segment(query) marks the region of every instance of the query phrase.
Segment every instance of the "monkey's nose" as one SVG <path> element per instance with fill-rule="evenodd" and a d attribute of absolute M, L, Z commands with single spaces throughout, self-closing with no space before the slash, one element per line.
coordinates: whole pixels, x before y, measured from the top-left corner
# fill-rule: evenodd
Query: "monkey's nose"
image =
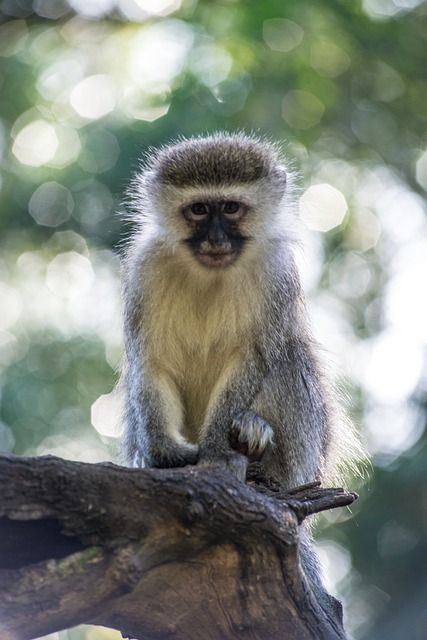
<path fill-rule="evenodd" d="M 221 247 L 229 243 L 227 235 L 221 225 L 218 219 L 214 218 L 209 228 L 207 235 L 207 239 L 210 244 L 214 247 Z"/>
<path fill-rule="evenodd" d="M 226 238 L 222 240 L 214 241 L 206 240 L 201 243 L 199 249 L 201 253 L 205 253 L 223 255 L 232 252 L 232 247 L 230 242 Z"/>

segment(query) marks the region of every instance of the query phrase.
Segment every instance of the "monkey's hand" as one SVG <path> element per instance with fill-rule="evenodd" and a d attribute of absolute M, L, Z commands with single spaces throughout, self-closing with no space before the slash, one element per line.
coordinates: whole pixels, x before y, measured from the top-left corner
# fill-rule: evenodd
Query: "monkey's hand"
<path fill-rule="evenodd" d="M 230 432 L 230 444 L 234 449 L 248 458 L 250 462 L 256 462 L 260 461 L 268 444 L 273 444 L 273 429 L 259 416 L 252 411 L 248 411 L 238 414 L 233 420 Z"/>
<path fill-rule="evenodd" d="M 197 463 L 199 455 L 199 446 L 188 442 L 177 442 L 166 436 L 162 438 L 158 438 L 145 449 L 143 453 L 144 465 L 151 468 L 164 468 L 179 467 L 189 465 L 193 465 Z"/>

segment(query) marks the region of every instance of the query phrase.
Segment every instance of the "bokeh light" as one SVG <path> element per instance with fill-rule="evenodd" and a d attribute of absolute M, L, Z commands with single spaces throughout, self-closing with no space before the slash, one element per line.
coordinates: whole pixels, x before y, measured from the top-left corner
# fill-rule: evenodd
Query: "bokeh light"
<path fill-rule="evenodd" d="M 119 254 L 128 230 L 122 203 L 127 184 L 146 150 L 176 137 L 221 129 L 257 131 L 283 143 L 283 149 L 300 172 L 300 225 L 304 248 L 298 257 L 310 302 L 316 336 L 327 348 L 333 379 L 351 397 L 350 412 L 362 427 L 373 466 L 365 494 L 351 512 L 328 514 L 319 549 L 325 567 L 328 587 L 344 600 L 350 640 L 422 638 L 424 619 L 412 603 L 427 599 L 424 530 L 427 382 L 427 217 L 426 213 L 427 167 L 425 54 L 426 12 L 421 0 L 366 0 L 334 8 L 308 0 L 285 4 L 197 0 L 36 0 L 31 3 L 9 0 L 0 5 L 0 231 L 0 449 L 21 454 L 51 454 L 93 462 L 117 458 L 116 438 L 121 429 L 121 398 L 114 390 L 122 355 Z M 52 635 L 50 640 L 108 640 L 118 637 L 115 631 L 84 627 Z"/>
<path fill-rule="evenodd" d="M 104 74 L 97 74 L 83 79 L 74 87 L 70 94 L 70 101 L 71 105 L 76 112 L 85 119 L 94 120 L 100 118 L 113 110 L 116 102 L 116 88 L 111 76 Z"/>
<path fill-rule="evenodd" d="M 70 191 L 53 180 L 42 184 L 35 190 L 29 201 L 29 212 L 36 222 L 41 225 L 56 227 L 68 220 L 72 212 L 74 206 L 74 202 Z"/>
<path fill-rule="evenodd" d="M 335 188 L 327 184 L 322 184 L 309 187 L 302 196 L 300 201 L 301 217 L 310 229 L 327 232 L 341 224 L 347 211 L 347 204 L 344 195 Z"/>
<path fill-rule="evenodd" d="M 43 120 L 36 120 L 23 128 L 17 135 L 12 148 L 12 152 L 22 164 L 38 167 L 52 160 L 59 146 L 59 142 L 53 125 Z"/>
<path fill-rule="evenodd" d="M 264 21 L 263 26 L 263 36 L 265 41 L 270 48 L 276 51 L 287 52 L 300 44 L 304 35 L 304 31 L 299 25 L 292 21 L 280 18 L 275 18 Z"/>
<path fill-rule="evenodd" d="M 283 99 L 282 104 L 282 114 L 284 119 L 291 128 L 300 129 L 308 129 L 319 123 L 325 110 L 324 104 L 313 94 L 304 90 L 289 90 Z"/>

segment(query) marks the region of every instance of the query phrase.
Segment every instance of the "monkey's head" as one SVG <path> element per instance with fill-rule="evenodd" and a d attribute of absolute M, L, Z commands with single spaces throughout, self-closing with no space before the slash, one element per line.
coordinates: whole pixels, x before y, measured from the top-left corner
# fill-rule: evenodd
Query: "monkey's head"
<path fill-rule="evenodd" d="M 174 252 L 189 251 L 199 264 L 212 269 L 217 269 L 235 263 L 238 257 L 255 245 L 273 240 L 282 233 L 280 217 L 281 205 L 287 182 L 286 172 L 280 161 L 278 150 L 272 144 L 257 138 L 240 134 L 216 134 L 205 138 L 201 137 L 184 140 L 155 152 L 146 168 L 135 180 L 136 192 L 134 203 L 145 219 L 154 224 L 157 233 L 173 247 Z"/>

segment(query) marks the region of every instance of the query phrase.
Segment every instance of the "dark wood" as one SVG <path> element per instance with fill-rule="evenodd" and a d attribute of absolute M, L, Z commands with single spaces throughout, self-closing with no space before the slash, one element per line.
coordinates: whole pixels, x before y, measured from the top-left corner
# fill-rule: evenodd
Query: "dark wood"
<path fill-rule="evenodd" d="M 83 623 L 102 625 L 120 630 L 125 636 L 147 640 L 225 640 L 229 639 L 272 640 L 345 639 L 339 612 L 309 584 L 299 566 L 299 525 L 306 516 L 323 509 L 352 503 L 356 496 L 339 489 L 322 490 L 316 483 L 284 495 L 271 483 L 258 484 L 253 473 L 248 485 L 241 482 L 222 465 L 199 466 L 160 470 L 131 469 L 109 464 L 87 464 L 51 457 L 29 458 L 0 455 L 0 638 L 7 640 L 26 640 Z"/>

